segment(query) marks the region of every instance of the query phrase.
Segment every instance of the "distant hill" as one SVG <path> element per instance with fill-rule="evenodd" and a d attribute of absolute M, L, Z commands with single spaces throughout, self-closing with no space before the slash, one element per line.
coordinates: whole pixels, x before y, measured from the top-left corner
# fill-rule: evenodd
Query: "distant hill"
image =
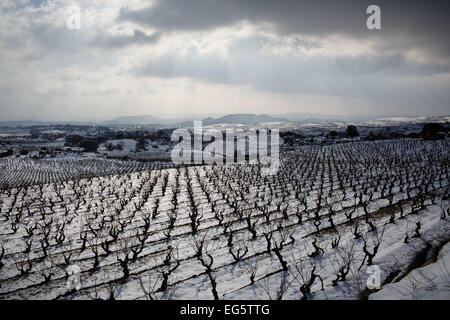
<path fill-rule="evenodd" d="M 231 114 L 215 119 L 210 117 L 203 120 L 203 124 L 206 125 L 222 124 L 229 123 L 252 124 L 267 122 L 290 122 L 287 119 L 279 117 L 273 117 L 266 114 L 262 114 L 258 115 L 254 114 Z"/>
<path fill-rule="evenodd" d="M 84 121 L 48 121 L 22 120 L 19 120 L 15 121 L 0 121 L 0 127 L 21 127 L 44 126 L 62 126 L 67 125 L 80 126 L 84 126 L 86 125 L 90 126 L 99 125 L 95 122 L 91 121 L 91 122 L 87 121 L 83 122 Z"/>
<path fill-rule="evenodd" d="M 166 119 L 162 119 L 151 115 L 142 115 L 138 116 L 123 116 L 115 118 L 115 119 L 104 121 L 103 124 L 110 125 L 140 125 L 157 124 L 161 124 L 167 121 Z"/>
<path fill-rule="evenodd" d="M 375 119 L 375 118 L 379 116 L 363 115 L 333 115 L 317 113 L 305 112 L 301 112 L 297 113 L 291 113 L 283 115 L 279 115 L 279 116 L 288 118 L 292 121 L 296 122 L 307 123 L 323 123 L 347 121 L 357 122 L 361 122 Z M 278 116 L 277 114 L 273 116 Z"/>
<path fill-rule="evenodd" d="M 48 125 L 52 123 L 50 122 L 36 121 L 28 120 L 25 120 L 21 121 L 0 121 L 0 127 L 26 127 L 44 125 Z"/>
<path fill-rule="evenodd" d="M 129 116 L 122 116 L 109 120 L 100 122 L 94 121 L 37 121 L 33 120 L 15 121 L 0 121 L 0 127 L 6 128 L 57 125 L 83 125 L 96 126 L 100 125 L 105 126 L 143 126 L 156 128 L 165 127 L 189 127 L 193 125 L 193 119 L 202 120 L 203 125 L 230 124 L 255 124 L 269 122 L 280 122 L 319 123 L 344 122 L 352 122 L 370 125 L 393 125 L 409 123 L 416 123 L 414 124 L 434 122 L 441 123 L 450 122 L 450 116 L 411 116 L 407 117 L 395 116 L 370 116 L 329 116 L 316 113 L 304 113 L 293 113 L 284 115 L 252 114 L 230 114 L 215 118 L 211 117 L 203 118 L 200 116 L 190 116 L 175 118 L 161 118 L 151 115 Z"/>
<path fill-rule="evenodd" d="M 140 116 L 124 116 L 103 122 L 104 125 L 172 125 L 179 126 L 192 125 L 192 121 L 186 121 L 179 119 L 166 119 L 160 118 L 150 115 L 142 115 Z M 287 119 L 279 117 L 273 117 L 266 114 L 262 114 L 258 115 L 254 114 L 231 114 L 216 118 L 209 117 L 202 120 L 203 124 L 206 125 L 234 123 L 250 124 L 266 122 L 290 122 Z"/>
<path fill-rule="evenodd" d="M 400 116 L 394 117 L 386 117 L 378 118 L 368 122 L 369 124 L 388 125 L 392 125 L 410 123 L 420 124 L 421 123 L 446 123 L 450 122 L 450 118 L 449 114 L 444 116 L 420 116 L 398 117 Z"/>

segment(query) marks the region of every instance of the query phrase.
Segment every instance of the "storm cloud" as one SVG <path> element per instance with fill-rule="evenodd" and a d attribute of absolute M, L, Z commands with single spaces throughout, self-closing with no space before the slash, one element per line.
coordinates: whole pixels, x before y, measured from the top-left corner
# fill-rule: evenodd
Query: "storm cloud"
<path fill-rule="evenodd" d="M 152 2 L 148 7 L 138 10 L 130 10 L 125 8 L 121 10 L 118 20 L 126 20 L 164 30 L 179 31 L 206 30 L 233 24 L 242 21 L 260 24 L 269 24 L 278 34 L 295 34 L 324 36 L 332 34 L 339 34 L 357 38 L 374 37 L 381 41 L 380 46 L 404 48 L 415 46 L 425 46 L 439 54 L 448 56 L 450 52 L 450 43 L 448 39 L 450 2 L 439 0 L 429 3 L 418 0 L 398 0 L 382 1 L 362 0 L 318 0 L 314 1 L 298 0 L 283 0 L 279 1 L 263 0 L 158 0 Z M 381 7 L 382 17 L 382 31 L 377 34 L 366 28 L 366 8 L 372 4 L 376 4 Z"/>
<path fill-rule="evenodd" d="M 275 1 L 267 0 L 120 0 L 78 1 L 81 9 L 81 30 L 71 30 L 66 27 L 67 8 L 75 3 L 71 0 L 50 1 L 42 0 L 4 0 L 0 6 L 0 114 L 3 119 L 104 119 L 124 115 L 149 114 L 225 114 L 233 111 L 249 113 L 315 112 L 339 114 L 377 114 L 408 115 L 448 113 L 450 98 L 450 42 L 448 38 L 450 1 L 434 2 L 397 0 L 382 1 L 318 0 L 314 1 L 294 0 Z M 366 26 L 367 6 L 377 4 L 381 10 L 381 30 L 369 30 Z"/>
<path fill-rule="evenodd" d="M 222 57 L 215 54 L 201 54 L 195 50 L 190 50 L 186 55 L 169 54 L 152 59 L 144 65 L 136 67 L 135 71 L 138 76 L 153 76 L 165 78 L 180 78 L 184 77 L 195 78 L 206 82 L 236 85 L 249 85 L 256 90 L 282 94 L 313 94 L 337 96 L 351 98 L 367 98 L 380 101 L 413 102 L 417 103 L 418 99 L 423 102 L 434 98 L 446 96 L 445 90 L 440 93 L 436 84 L 428 85 L 418 81 L 415 96 L 410 95 L 411 78 L 418 79 L 435 75 L 448 73 L 450 69 L 447 65 L 443 66 L 430 63 L 414 63 L 407 61 L 401 53 L 390 54 L 349 56 L 338 56 L 331 59 L 327 57 L 317 56 L 308 57 L 285 54 L 281 55 L 261 52 L 263 45 L 254 46 L 250 45 L 254 40 L 244 39 L 230 47 L 227 57 Z M 446 88 L 445 84 L 439 88 Z"/>

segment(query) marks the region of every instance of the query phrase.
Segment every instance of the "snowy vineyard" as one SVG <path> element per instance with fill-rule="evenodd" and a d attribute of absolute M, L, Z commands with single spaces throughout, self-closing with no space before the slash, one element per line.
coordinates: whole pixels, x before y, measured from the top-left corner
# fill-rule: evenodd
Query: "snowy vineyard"
<path fill-rule="evenodd" d="M 305 299 L 366 298 L 371 292 L 366 288 L 367 266 L 376 265 L 381 269 L 381 285 L 399 281 L 411 270 L 435 255 L 450 237 L 448 199 L 449 172 L 448 141 L 406 140 L 349 143 L 330 146 L 306 146 L 281 153 L 280 169 L 275 176 L 262 176 L 258 165 L 195 166 L 163 169 L 155 167 L 124 166 L 114 161 L 84 159 L 85 163 L 70 163 L 63 159 L 48 163 L 29 163 L 21 158 L 0 162 L 0 298 L 55 299 Z"/>
<path fill-rule="evenodd" d="M 12 158 L 0 159 L 0 189 L 27 186 L 37 184 L 60 182 L 71 180 L 124 173 L 155 169 L 162 169 L 175 166 L 166 162 L 152 162 L 124 161 L 101 158 L 83 158 L 75 157 L 73 158 L 45 159 L 34 159 L 28 158 L 18 159 Z"/>

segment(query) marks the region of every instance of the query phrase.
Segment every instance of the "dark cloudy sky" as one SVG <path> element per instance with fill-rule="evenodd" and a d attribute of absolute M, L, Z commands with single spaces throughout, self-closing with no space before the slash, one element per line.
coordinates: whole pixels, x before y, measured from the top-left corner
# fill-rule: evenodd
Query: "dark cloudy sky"
<path fill-rule="evenodd" d="M 421 115 L 450 114 L 450 1 L 284 0 L 279 1 L 259 0 L 101 0 L 97 1 L 45 0 L 1 0 L 0 5 L 0 120 L 33 119 L 48 120 L 101 120 L 123 115 L 151 114 L 165 116 L 197 114 L 210 115 L 233 113 L 287 113 L 316 112 L 332 115 L 356 114 Z M 366 7 L 376 3 L 381 9 L 381 30 L 367 30 L 366 25 Z M 70 30 L 66 27 L 67 7 L 77 4 L 81 9 L 81 30 Z"/>

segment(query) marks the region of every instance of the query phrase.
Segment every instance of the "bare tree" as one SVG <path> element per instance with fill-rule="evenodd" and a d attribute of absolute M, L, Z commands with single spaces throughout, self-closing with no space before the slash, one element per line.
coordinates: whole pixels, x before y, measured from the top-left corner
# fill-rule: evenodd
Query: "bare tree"
<path fill-rule="evenodd" d="M 32 268 L 32 264 L 30 260 L 30 255 L 28 254 L 19 254 L 19 257 L 16 257 L 16 255 L 11 255 L 12 260 L 13 260 L 15 265 L 21 276 L 25 276 L 29 273 Z"/>
<path fill-rule="evenodd" d="M 440 204 L 442 211 L 442 213 L 441 218 L 444 219 L 449 216 L 450 216 L 450 187 L 447 187 L 447 188 L 442 197 Z"/>
<path fill-rule="evenodd" d="M 130 250 L 127 239 L 122 239 L 119 241 L 120 251 L 116 253 L 116 257 L 118 262 L 122 269 L 123 274 L 122 279 L 127 279 L 130 275 L 129 263 L 131 257 Z"/>
<path fill-rule="evenodd" d="M 368 233 L 364 236 L 362 237 L 363 243 L 363 251 L 365 255 L 361 264 L 358 270 L 364 265 L 366 259 L 367 257 L 367 264 L 368 266 L 372 265 L 373 259 L 377 253 L 378 251 L 384 235 L 385 230 L 385 226 L 384 226 L 380 228 L 382 229 L 379 228 L 374 231 Z M 370 241 L 371 242 L 372 250 L 373 251 L 369 251 L 368 247 Z"/>
<path fill-rule="evenodd" d="M 141 289 L 144 294 L 144 298 L 148 300 L 171 300 L 176 292 L 178 285 L 176 284 L 169 287 L 161 294 L 157 294 L 158 292 L 157 288 L 161 278 L 161 275 L 157 275 L 157 277 L 152 277 L 152 273 L 148 273 L 148 280 L 146 284 L 144 282 L 142 277 L 138 278 L 139 283 Z"/>
<path fill-rule="evenodd" d="M 317 244 L 317 238 L 314 238 L 312 242 L 312 247 L 313 245 L 314 250 L 310 255 L 309 253 L 309 257 L 316 257 L 324 253 L 324 250 L 320 247 Z"/>
<path fill-rule="evenodd" d="M 311 288 L 317 279 L 321 281 L 322 290 L 324 289 L 323 280 L 320 275 L 315 272 L 318 266 L 318 260 L 314 258 L 315 259 L 310 259 L 296 258 L 294 250 L 290 250 L 290 260 L 292 268 L 288 270 L 292 276 L 294 281 L 299 285 L 299 289 L 302 294 L 302 300 L 306 300 L 311 292 Z"/>
<path fill-rule="evenodd" d="M 255 258 L 247 259 L 247 270 L 249 271 L 250 275 L 250 283 L 253 284 L 255 283 L 255 279 L 259 266 L 261 259 L 258 257 L 253 257 Z"/>
<path fill-rule="evenodd" d="M 287 240 L 291 240 L 291 244 L 294 241 L 292 237 L 293 232 L 293 228 L 288 228 L 283 221 L 282 225 L 277 233 L 277 237 L 272 237 L 271 241 L 272 249 L 272 250 L 276 255 L 279 261 L 282 266 L 282 270 L 284 271 L 288 271 L 288 265 L 281 252 L 285 246 L 289 244 Z"/>
<path fill-rule="evenodd" d="M 157 268 L 157 272 L 161 274 L 162 279 L 160 289 L 159 287 L 158 292 L 166 291 L 168 287 L 168 281 L 169 277 L 180 265 L 178 251 L 178 245 L 174 246 L 176 247 L 169 246 L 164 259 L 163 261 L 163 265 L 161 267 Z"/>
<path fill-rule="evenodd" d="M 283 271 L 278 281 L 279 282 L 274 293 L 273 288 L 273 287 L 270 282 L 270 279 L 275 276 L 275 275 L 268 277 L 266 277 L 258 282 L 259 285 L 264 291 L 271 301 L 272 300 L 282 300 L 284 293 L 286 292 L 290 285 L 290 283 L 287 279 L 288 273 L 285 271 Z"/>
<path fill-rule="evenodd" d="M 5 251 L 5 249 L 3 245 L 3 243 L 0 247 L 1 247 L 0 254 L 0 269 L 2 269 L 4 265 L 4 263 L 2 261 L 4 257 L 6 249 Z"/>
<path fill-rule="evenodd" d="M 208 237 L 208 232 L 204 232 L 203 235 L 197 235 L 193 237 L 190 241 L 191 246 L 195 252 L 195 256 L 206 270 L 205 271 L 210 281 L 212 289 L 212 293 L 215 300 L 219 300 L 217 289 L 217 283 L 214 276 L 214 272 L 212 267 L 214 260 L 213 253 L 216 249 L 215 241 Z"/>
<path fill-rule="evenodd" d="M 236 263 L 240 261 L 248 252 L 248 248 L 245 243 L 244 239 L 240 239 L 238 242 L 233 245 L 229 247 L 229 252 L 232 256 L 234 260 L 233 264 L 234 263 Z"/>
<path fill-rule="evenodd" d="M 355 247 L 355 243 L 353 240 L 351 244 L 344 247 L 339 247 L 335 248 L 334 254 L 328 254 L 326 255 L 337 277 L 332 281 L 332 286 L 336 286 L 339 281 L 345 281 L 348 274 L 350 270 L 351 264 L 354 258 Z"/>

